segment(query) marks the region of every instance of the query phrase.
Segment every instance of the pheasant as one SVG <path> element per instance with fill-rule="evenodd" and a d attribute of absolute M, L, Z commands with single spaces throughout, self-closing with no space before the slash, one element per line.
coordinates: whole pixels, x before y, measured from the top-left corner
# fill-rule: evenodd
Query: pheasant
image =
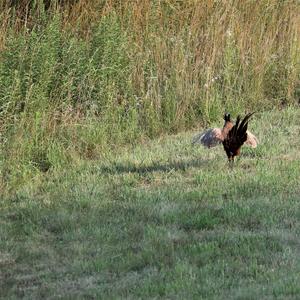
<path fill-rule="evenodd" d="M 249 118 L 254 114 L 252 113 L 247 114 L 241 122 L 240 116 L 238 116 L 235 124 L 232 123 L 231 118 L 229 113 L 225 113 L 224 118 L 225 122 L 223 128 L 215 128 L 209 129 L 200 134 L 196 135 L 193 139 L 192 143 L 194 144 L 199 143 L 209 148 L 214 147 L 222 143 L 225 151 L 227 155 L 229 162 L 233 163 L 235 156 L 239 155 L 241 147 L 244 143 L 252 148 L 256 148 L 258 144 L 258 141 L 255 135 L 254 135 L 249 131 L 247 130 Z"/>

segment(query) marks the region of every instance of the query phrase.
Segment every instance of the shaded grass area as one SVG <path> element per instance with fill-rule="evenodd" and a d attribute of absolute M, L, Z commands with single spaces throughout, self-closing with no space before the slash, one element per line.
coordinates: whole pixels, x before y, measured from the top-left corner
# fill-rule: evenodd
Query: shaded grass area
<path fill-rule="evenodd" d="M 0 283 L 1 295 L 4 299 L 11 298 L 37 299 L 44 298 L 112 298 L 233 299 L 298 299 L 300 295 L 300 200 L 300 149 L 300 110 L 287 109 L 283 111 L 266 113 L 257 116 L 251 123 L 251 131 L 257 134 L 261 144 L 256 150 L 243 147 L 242 156 L 233 169 L 229 170 L 223 148 L 208 150 L 191 146 L 190 141 L 194 132 L 172 136 L 130 147 L 120 149 L 113 153 L 102 153 L 102 159 L 91 162 L 83 161 L 69 170 L 52 170 L 46 174 L 37 176 L 34 181 L 23 186 L 1 201 L 0 220 Z"/>

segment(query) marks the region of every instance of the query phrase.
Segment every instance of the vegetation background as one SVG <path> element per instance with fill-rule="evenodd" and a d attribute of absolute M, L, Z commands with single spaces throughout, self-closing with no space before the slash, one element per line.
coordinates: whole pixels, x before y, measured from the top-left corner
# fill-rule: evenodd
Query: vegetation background
<path fill-rule="evenodd" d="M 154 137 L 166 133 L 173 133 L 217 120 L 226 110 L 235 113 L 253 110 L 258 111 L 299 103 L 299 46 L 300 10 L 298 1 L 211 1 L 172 1 L 147 0 L 131 1 L 78 0 L 52 1 L 7 0 L 1 2 L 0 61 L 0 162 L 1 190 L 18 185 L 38 172 L 67 165 L 80 158 L 97 158 L 105 151 L 126 143 L 135 143 L 146 137 Z"/>
<path fill-rule="evenodd" d="M 0 0 L 0 299 L 300 299 L 300 200 L 300 5 L 298 0 L 230 0 L 226 1 L 198 0 L 32 0 Z M 255 150 L 243 146 L 241 158 L 237 160 L 233 169 L 229 169 L 223 147 L 208 150 L 190 145 L 196 128 L 221 125 L 224 111 L 230 111 L 233 116 L 251 111 L 257 111 L 249 125 L 261 143 Z"/>

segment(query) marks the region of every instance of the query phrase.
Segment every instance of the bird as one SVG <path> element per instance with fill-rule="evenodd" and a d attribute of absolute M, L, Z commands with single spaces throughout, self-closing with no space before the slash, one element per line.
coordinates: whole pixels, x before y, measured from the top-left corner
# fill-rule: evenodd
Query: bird
<path fill-rule="evenodd" d="M 207 148 L 211 148 L 216 146 L 222 143 L 228 159 L 229 163 L 232 165 L 236 156 L 240 155 L 240 151 L 243 144 L 245 144 L 253 148 L 256 148 L 258 144 L 258 140 L 255 135 L 251 133 L 248 129 L 248 124 L 249 120 L 254 113 L 249 113 L 241 120 L 241 116 L 237 116 L 235 124 L 231 121 L 231 116 L 228 112 L 224 114 L 224 120 L 225 122 L 223 128 L 212 128 L 205 131 L 193 137 L 192 144 L 201 144 Z"/>

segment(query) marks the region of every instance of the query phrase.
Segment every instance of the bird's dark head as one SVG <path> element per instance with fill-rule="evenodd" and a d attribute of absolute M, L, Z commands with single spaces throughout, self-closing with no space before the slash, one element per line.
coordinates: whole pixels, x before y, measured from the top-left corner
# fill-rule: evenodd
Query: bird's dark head
<path fill-rule="evenodd" d="M 226 113 L 225 112 L 224 117 L 225 122 L 229 121 L 230 122 L 231 121 L 230 114 L 228 113 Z"/>

